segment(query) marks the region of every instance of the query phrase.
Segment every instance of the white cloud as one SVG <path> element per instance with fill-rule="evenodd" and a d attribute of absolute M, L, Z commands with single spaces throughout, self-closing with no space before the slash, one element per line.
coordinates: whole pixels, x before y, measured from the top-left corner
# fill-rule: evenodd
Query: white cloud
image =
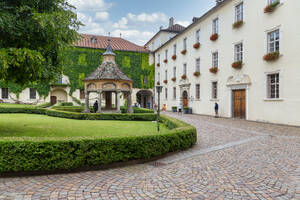
<path fill-rule="evenodd" d="M 99 23 L 96 23 L 94 22 L 92 17 L 88 16 L 83 13 L 78 12 L 77 14 L 78 18 L 84 25 L 85 26 L 81 27 L 80 32 L 90 34 L 105 34 L 105 30 L 101 27 Z"/>
<path fill-rule="evenodd" d="M 188 21 L 178 21 L 175 23 L 183 26 L 186 27 L 192 23 Z"/>
<path fill-rule="evenodd" d="M 109 17 L 109 13 L 105 11 L 103 12 L 97 12 L 95 15 L 95 20 L 104 21 L 108 19 Z"/>
<path fill-rule="evenodd" d="M 105 0 L 68 0 L 68 2 L 76 7 L 78 11 L 92 11 L 90 10 L 99 11 L 105 11 L 109 9 L 109 8 L 114 4 L 105 2 Z"/>
<path fill-rule="evenodd" d="M 114 23 L 113 28 L 120 28 L 124 29 L 129 28 L 127 26 L 128 22 L 127 18 L 123 17 L 116 23 Z"/>
<path fill-rule="evenodd" d="M 122 36 L 122 38 L 129 40 L 134 43 L 142 46 L 155 34 L 152 32 L 144 31 L 140 31 L 135 29 L 125 30 L 117 29 L 112 32 L 112 36 L 119 37 L 121 32 Z"/>
<path fill-rule="evenodd" d="M 168 21 L 168 18 L 166 14 L 162 13 L 153 13 L 149 14 L 145 13 L 140 13 L 142 14 L 137 15 L 130 13 L 127 16 L 128 19 L 135 22 L 144 22 L 151 23 L 164 22 Z"/>

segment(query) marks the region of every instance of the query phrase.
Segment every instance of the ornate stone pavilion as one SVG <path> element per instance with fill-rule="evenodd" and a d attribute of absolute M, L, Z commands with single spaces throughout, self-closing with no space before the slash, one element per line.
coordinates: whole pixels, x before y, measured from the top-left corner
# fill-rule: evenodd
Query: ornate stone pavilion
<path fill-rule="evenodd" d="M 126 74 L 122 72 L 115 62 L 115 55 L 110 44 L 110 40 L 108 40 L 108 45 L 105 53 L 103 53 L 103 61 L 101 65 L 92 73 L 84 79 L 85 89 L 85 108 L 84 112 L 88 113 L 90 112 L 89 105 L 89 97 L 90 93 L 98 93 L 98 113 L 108 112 L 109 113 L 121 113 L 120 106 L 120 95 L 124 96 L 127 100 L 128 104 L 127 113 L 133 113 L 132 106 L 132 79 L 128 78 Z M 112 95 L 115 95 L 115 102 L 114 107 L 112 100 Z M 105 108 L 102 107 L 104 101 L 105 103 Z"/>

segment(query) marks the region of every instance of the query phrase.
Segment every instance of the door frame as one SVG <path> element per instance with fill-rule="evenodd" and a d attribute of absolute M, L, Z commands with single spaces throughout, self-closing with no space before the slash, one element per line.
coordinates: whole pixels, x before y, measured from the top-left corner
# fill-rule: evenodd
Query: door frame
<path fill-rule="evenodd" d="M 234 91 L 237 90 L 245 90 L 245 120 L 248 120 L 248 92 L 249 88 L 248 85 L 232 85 L 231 87 L 230 85 L 229 92 L 230 92 L 229 99 L 230 97 L 229 104 L 229 114 L 230 118 L 233 118 L 234 116 Z"/>

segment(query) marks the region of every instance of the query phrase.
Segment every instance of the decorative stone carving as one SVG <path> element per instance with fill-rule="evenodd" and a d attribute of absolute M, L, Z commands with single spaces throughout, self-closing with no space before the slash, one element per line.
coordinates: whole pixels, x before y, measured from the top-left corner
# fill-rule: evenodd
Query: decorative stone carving
<path fill-rule="evenodd" d="M 104 84 L 103 84 L 102 88 L 105 89 L 116 89 L 116 87 L 117 89 L 116 84 L 112 83 L 106 83 Z"/>
<path fill-rule="evenodd" d="M 241 74 L 243 75 L 230 76 L 227 80 L 227 86 L 236 85 L 249 85 L 251 84 L 251 80 L 249 76 L 245 74 Z"/>
<path fill-rule="evenodd" d="M 129 91 L 130 87 L 129 84 L 125 83 L 122 84 L 122 89 L 128 89 Z"/>
<path fill-rule="evenodd" d="M 90 83 L 89 85 L 88 83 L 87 89 L 90 90 L 96 90 L 96 85 L 94 83 Z"/>

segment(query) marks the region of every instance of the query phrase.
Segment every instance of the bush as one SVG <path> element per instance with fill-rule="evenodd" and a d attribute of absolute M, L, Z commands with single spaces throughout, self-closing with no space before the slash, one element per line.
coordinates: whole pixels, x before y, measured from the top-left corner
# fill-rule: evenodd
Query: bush
<path fill-rule="evenodd" d="M 172 129 L 171 133 L 158 135 L 153 135 L 137 137 L 103 138 L 42 138 L 4 138 L 0 139 L 0 173 L 13 172 L 44 171 L 67 170 L 81 167 L 96 166 L 103 165 L 115 162 L 120 162 L 139 159 L 148 159 L 155 156 L 159 156 L 169 152 L 187 149 L 196 143 L 197 139 L 196 129 L 186 123 L 162 115 L 161 120 L 168 128 Z"/>
<path fill-rule="evenodd" d="M 61 106 L 73 106 L 73 103 L 71 102 L 63 102 L 62 101 Z"/>
<path fill-rule="evenodd" d="M 46 108 L 51 106 L 51 103 L 49 102 L 47 103 L 43 103 L 39 105 L 35 106 L 38 108 Z"/>
<path fill-rule="evenodd" d="M 84 111 L 84 107 L 82 106 L 53 106 L 52 109 L 63 111 L 74 112 L 82 112 Z M 147 109 L 143 108 L 139 108 L 133 107 L 134 114 L 135 113 L 154 113 L 154 111 L 152 110 Z M 120 107 L 122 113 L 127 113 L 127 107 L 123 106 Z M 93 111 L 93 107 L 90 107 L 90 110 Z"/>

